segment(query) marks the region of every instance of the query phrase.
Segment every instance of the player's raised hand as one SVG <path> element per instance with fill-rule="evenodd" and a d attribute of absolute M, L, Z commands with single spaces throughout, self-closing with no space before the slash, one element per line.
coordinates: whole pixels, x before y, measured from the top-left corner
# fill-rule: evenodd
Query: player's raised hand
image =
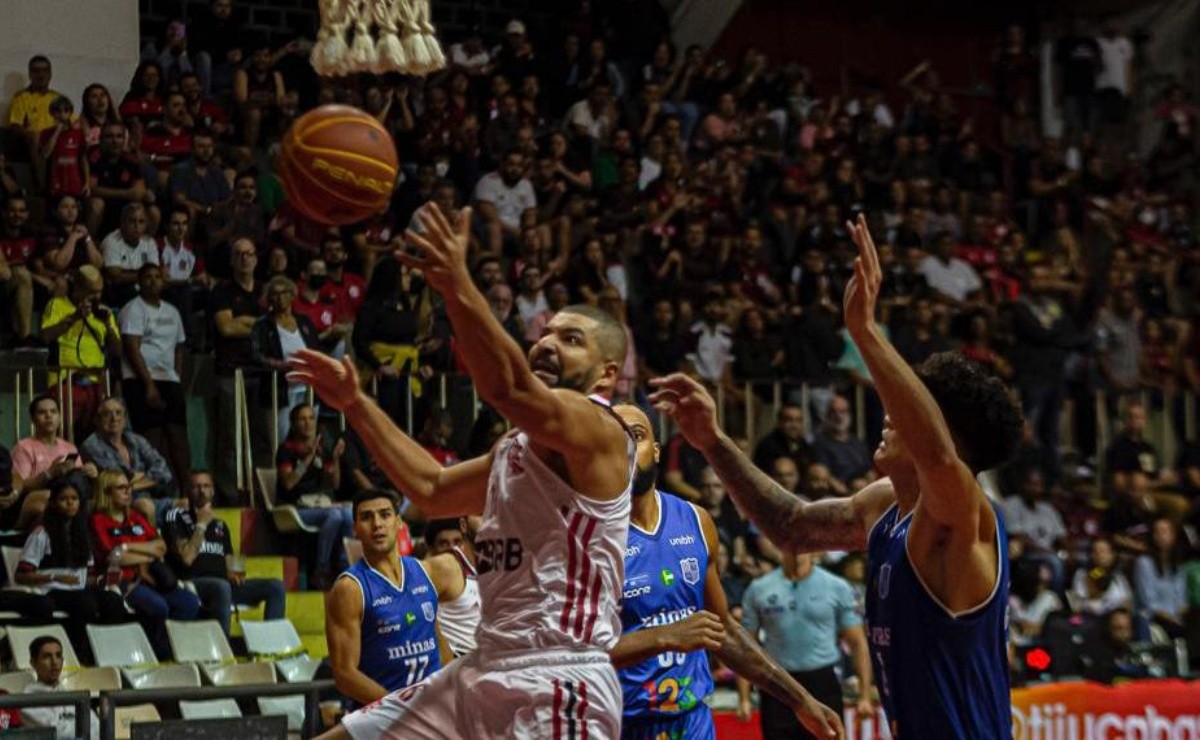
<path fill-rule="evenodd" d="M 725 630 L 720 618 L 710 612 L 701 610 L 666 628 L 669 638 L 670 650 L 677 652 L 689 652 L 702 649 L 707 650 L 718 650 L 725 640 Z"/>
<path fill-rule="evenodd" d="M 701 451 L 709 449 L 717 443 L 720 433 L 714 400 L 701 383 L 682 373 L 674 373 L 668 376 L 650 379 L 649 385 L 656 390 L 650 394 L 649 401 L 657 410 L 670 416 L 677 424 L 689 444 Z"/>
<path fill-rule="evenodd" d="M 844 297 L 844 317 L 846 328 L 852 335 L 872 328 L 875 322 L 875 313 L 882 275 L 876 248 L 867 226 L 865 216 L 860 214 L 856 221 L 847 222 L 847 227 L 859 253 L 854 262 L 854 274 L 846 287 Z"/>
<path fill-rule="evenodd" d="M 408 267 L 421 270 L 431 286 L 443 294 L 455 285 L 471 279 L 467 263 L 467 255 L 470 239 L 471 207 L 462 209 L 456 223 L 452 224 L 448 216 L 434 203 L 430 202 L 420 208 L 416 216 L 423 229 L 423 233 L 418 233 L 412 229 L 406 230 L 404 239 L 410 247 L 416 247 L 415 252 L 402 249 L 395 252 L 396 258 Z"/>
<path fill-rule="evenodd" d="M 338 361 L 318 351 L 306 349 L 293 354 L 287 362 L 290 370 L 287 376 L 289 380 L 295 383 L 311 386 L 316 394 L 323 401 L 339 411 L 343 411 L 354 403 L 360 391 L 358 374 L 352 360 L 348 357 Z"/>
<path fill-rule="evenodd" d="M 817 701 L 805 690 L 806 701 L 794 710 L 798 720 L 814 738 L 827 738 L 831 740 L 845 740 L 845 731 L 842 720 L 833 710 Z"/>

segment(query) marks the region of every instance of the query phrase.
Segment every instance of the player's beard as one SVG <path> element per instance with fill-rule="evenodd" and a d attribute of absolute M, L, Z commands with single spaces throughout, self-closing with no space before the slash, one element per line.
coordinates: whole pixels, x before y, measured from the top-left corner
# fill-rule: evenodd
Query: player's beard
<path fill-rule="evenodd" d="M 657 461 L 651 463 L 648 468 L 644 468 L 637 466 L 634 473 L 632 484 L 632 493 L 636 496 L 640 496 L 652 492 L 654 489 L 657 481 L 658 465 Z"/>
<path fill-rule="evenodd" d="M 590 391 L 598 376 L 598 372 L 589 370 L 576 374 L 568 375 L 562 370 L 560 366 L 554 387 L 575 391 L 586 394 Z"/>

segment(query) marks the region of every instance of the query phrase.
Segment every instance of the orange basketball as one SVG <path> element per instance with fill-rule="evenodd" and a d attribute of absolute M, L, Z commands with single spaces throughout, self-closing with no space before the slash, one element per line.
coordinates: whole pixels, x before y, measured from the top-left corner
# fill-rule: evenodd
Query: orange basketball
<path fill-rule="evenodd" d="M 399 163 L 394 143 L 385 128 L 369 114 L 356 108 L 342 105 L 326 105 L 308 112 L 293 123 L 283 140 L 278 170 L 288 201 L 304 216 L 321 224 L 344 225 L 362 221 L 388 205 L 397 178 Z"/>

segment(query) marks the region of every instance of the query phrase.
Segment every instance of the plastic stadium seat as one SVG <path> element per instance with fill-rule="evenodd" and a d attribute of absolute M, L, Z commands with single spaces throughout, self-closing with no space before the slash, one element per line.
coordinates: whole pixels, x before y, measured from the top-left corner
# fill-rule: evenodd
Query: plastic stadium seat
<path fill-rule="evenodd" d="M 86 630 L 98 666 L 131 667 L 157 664 L 158 660 L 148 639 L 139 623 L 127 623 L 113 626 L 87 625 Z"/>
<path fill-rule="evenodd" d="M 77 671 L 65 672 L 61 676 L 62 691 L 87 691 L 95 693 L 103 691 L 114 691 L 122 688 L 121 676 L 119 670 L 113 667 L 99 667 L 95 668 L 84 668 Z"/>
<path fill-rule="evenodd" d="M 286 619 L 246 622 L 243 626 L 247 650 L 251 655 L 272 656 L 281 656 L 299 652 L 302 648 L 302 642 L 294 625 Z"/>
<path fill-rule="evenodd" d="M 20 559 L 22 548 L 9 546 L 0 546 L 0 556 L 3 560 L 6 580 L 3 590 L 8 591 L 16 591 L 26 593 L 36 593 L 36 590 L 30 587 L 18 585 L 15 580 L 15 575 Z M 0 618 L 16 620 L 21 618 L 20 613 L 8 611 L 1 611 Z M 53 616 L 58 619 L 66 619 L 69 615 L 63 611 L 55 611 Z"/>
<path fill-rule="evenodd" d="M 277 529 L 282 533 L 317 533 L 318 529 L 303 522 L 296 507 L 291 505 L 276 505 L 277 470 L 273 467 L 255 467 L 255 474 L 265 508 L 271 515 Z"/>
<path fill-rule="evenodd" d="M 241 546 L 242 534 L 242 509 L 235 507 L 214 507 L 213 512 L 215 517 L 225 523 L 229 531 L 233 553 L 237 554 L 242 552 Z"/>
<path fill-rule="evenodd" d="M 161 716 L 153 704 L 117 707 L 114 712 L 115 722 L 115 740 L 128 740 L 131 736 L 130 726 L 135 723 L 156 723 L 161 721 Z"/>
<path fill-rule="evenodd" d="M 246 579 L 266 579 L 285 580 L 285 573 L 284 558 L 280 556 L 244 556 L 245 573 Z"/>
<path fill-rule="evenodd" d="M 60 624 L 27 627 L 7 626 L 7 634 L 15 665 L 19 669 L 30 669 L 29 645 L 38 637 L 45 635 L 52 636 L 59 640 L 62 645 L 64 657 L 64 668 L 79 668 L 81 665 L 74 651 L 66 632 Z"/>
<path fill-rule="evenodd" d="M 285 682 L 294 683 L 308 682 L 313 680 L 317 671 L 322 664 L 322 660 L 305 655 L 276 660 L 275 665 Z"/>
<path fill-rule="evenodd" d="M 127 668 L 123 670 L 124 678 L 132 689 L 157 689 L 164 688 L 197 687 L 202 685 L 200 673 L 198 667 L 193 664 L 174 664 L 160 666 Z"/>
<path fill-rule="evenodd" d="M 288 593 L 285 613 L 288 620 L 294 625 L 297 632 L 301 635 L 325 634 L 325 594 L 321 592 L 309 591 Z"/>
<path fill-rule="evenodd" d="M 10 694 L 19 694 L 24 692 L 25 687 L 35 681 L 36 677 L 32 670 L 21 670 L 12 672 L 0 674 L 0 690 L 4 691 Z"/>
<path fill-rule="evenodd" d="M 218 621 L 213 620 L 191 621 L 167 620 L 166 625 L 169 640 L 175 660 L 184 663 L 190 662 L 203 664 L 227 662 L 236 659 Z"/>
<path fill-rule="evenodd" d="M 329 652 L 325 633 L 318 634 L 302 634 L 301 639 L 304 646 L 304 650 L 309 656 L 319 659 L 328 658 Z"/>
<path fill-rule="evenodd" d="M 253 684 L 267 684 L 276 682 L 275 670 L 271 663 L 232 663 L 205 667 L 205 672 L 213 686 L 229 686 Z"/>
<path fill-rule="evenodd" d="M 237 702 L 233 699 L 223 699 L 196 701 L 179 701 L 180 712 L 183 719 L 241 718 L 242 714 Z"/>
<path fill-rule="evenodd" d="M 289 733 L 302 731 L 305 713 L 304 696 L 284 696 L 282 697 L 261 697 L 256 700 L 262 716 L 283 715 L 287 717 Z"/>

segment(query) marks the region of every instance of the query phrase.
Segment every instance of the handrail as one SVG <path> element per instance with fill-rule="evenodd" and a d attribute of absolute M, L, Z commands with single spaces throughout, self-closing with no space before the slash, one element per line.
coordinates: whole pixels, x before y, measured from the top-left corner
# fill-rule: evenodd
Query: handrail
<path fill-rule="evenodd" d="M 86 691 L 73 691 L 71 692 L 48 692 L 12 694 L 0 694 L 0 709 L 21 709 L 43 707 L 55 707 L 67 705 L 75 705 L 75 737 L 91 740 L 90 733 L 90 706 L 91 694 Z"/>
<path fill-rule="evenodd" d="M 315 736 L 320 729 L 319 693 L 335 688 L 332 679 L 300 683 L 252 684 L 230 686 L 216 686 L 150 689 L 128 689 L 100 693 L 101 740 L 115 740 L 115 710 L 118 706 L 169 701 L 227 698 L 240 699 L 283 696 L 303 694 L 305 698 L 305 717 L 301 737 L 308 738 Z"/>

